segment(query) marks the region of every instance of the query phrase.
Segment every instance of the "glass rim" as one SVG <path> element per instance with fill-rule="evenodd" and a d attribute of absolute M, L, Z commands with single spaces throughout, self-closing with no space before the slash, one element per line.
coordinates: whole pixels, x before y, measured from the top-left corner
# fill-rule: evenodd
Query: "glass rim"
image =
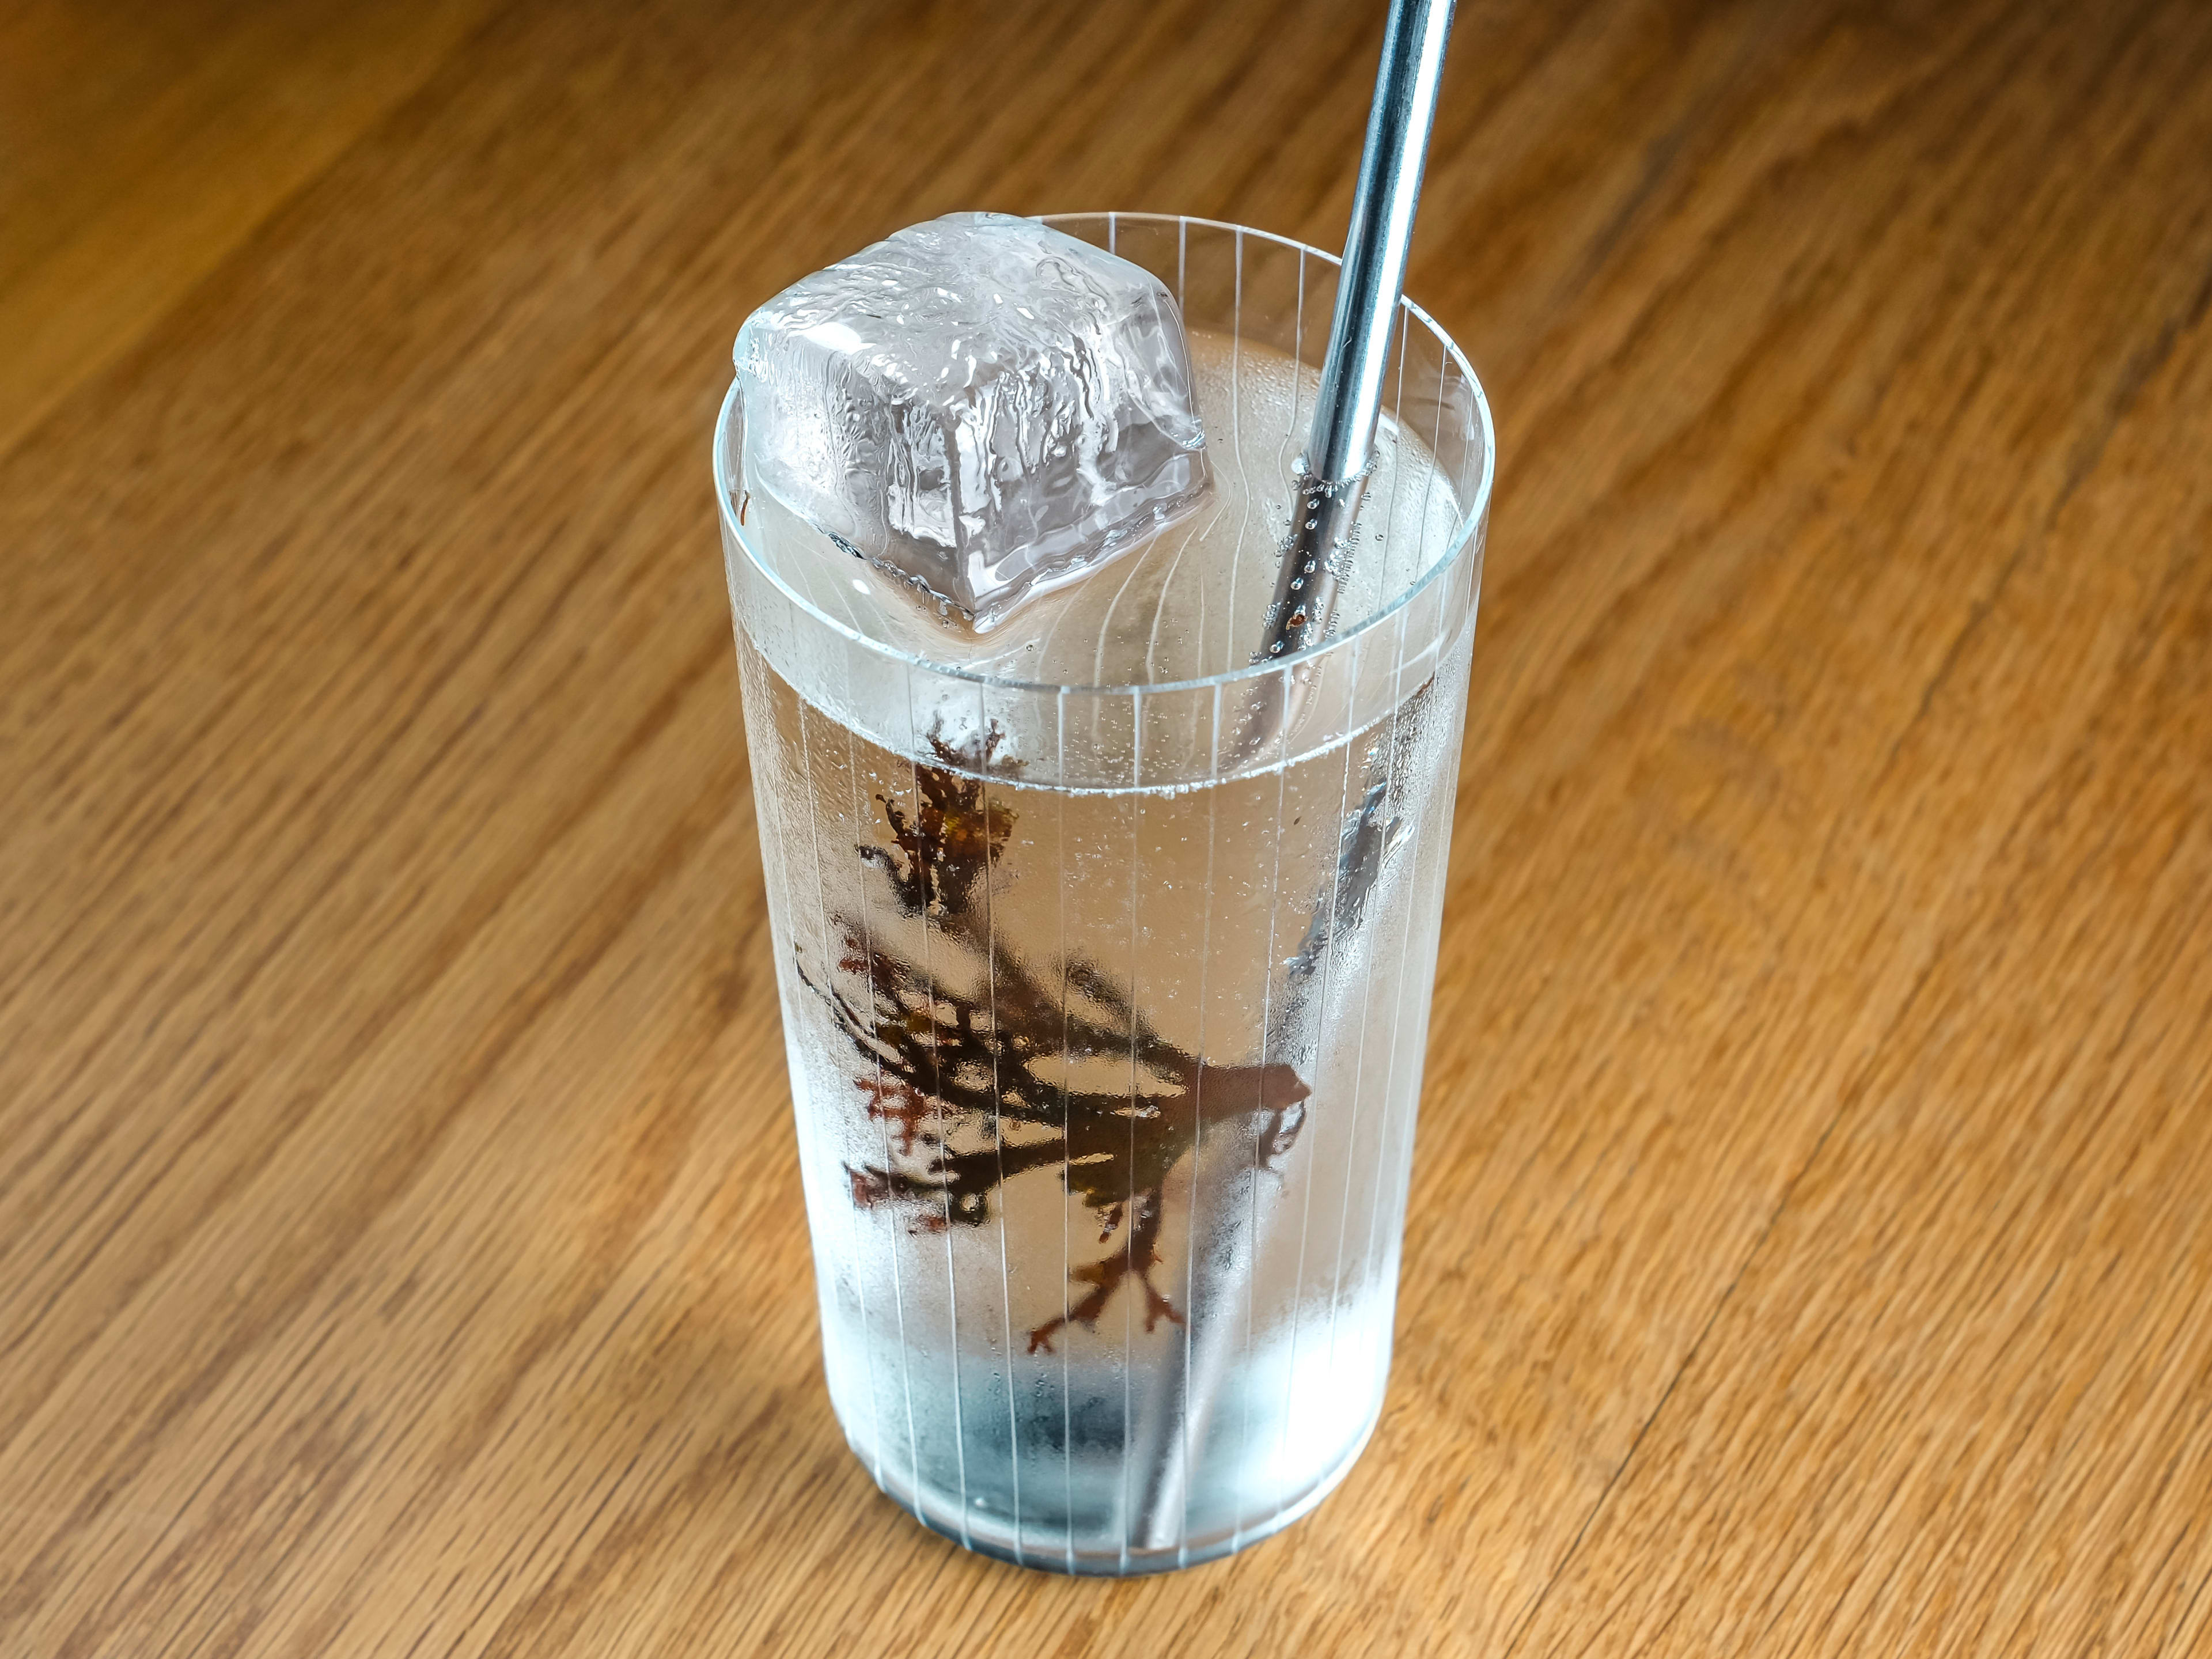
<path fill-rule="evenodd" d="M 724 533 L 742 547 L 752 568 L 811 621 L 889 661 L 948 678 L 1012 693 L 1114 696 L 1187 692 L 1255 684 L 1273 673 L 1322 661 L 1405 611 L 1425 590 L 1457 566 L 1487 514 L 1496 469 L 1495 429 L 1486 391 L 1462 348 L 1432 316 L 1409 297 L 1401 295 L 1400 312 L 1427 327 L 1470 387 L 1483 450 L 1476 486 L 1442 554 L 1411 583 L 1360 622 L 1297 651 L 1205 676 L 1178 680 L 1100 683 L 1035 681 L 936 660 L 877 639 L 831 616 L 801 593 L 762 556 L 733 508 L 727 459 L 731 416 L 738 402 L 739 385 L 734 376 L 720 405 L 713 432 L 713 465 L 717 509 Z M 1055 228 L 1073 221 L 1107 221 L 1110 233 L 1121 222 L 1200 227 L 1273 243 L 1340 267 L 1341 257 L 1284 235 L 1231 222 L 1173 214 L 1109 210 L 1050 213 L 1026 216 Z"/>

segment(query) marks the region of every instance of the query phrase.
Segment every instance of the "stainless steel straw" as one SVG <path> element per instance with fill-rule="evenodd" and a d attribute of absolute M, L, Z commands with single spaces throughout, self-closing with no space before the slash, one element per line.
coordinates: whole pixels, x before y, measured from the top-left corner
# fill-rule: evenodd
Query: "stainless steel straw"
<path fill-rule="evenodd" d="M 1355 550 L 1353 535 L 1358 510 L 1373 459 L 1372 447 L 1453 10 L 1451 0 L 1392 0 L 1309 441 L 1298 464 L 1290 529 L 1258 659 L 1280 657 L 1321 641 L 1328 629 L 1337 588 Z"/>
<path fill-rule="evenodd" d="M 1391 0 L 1310 434 L 1299 463 L 1282 563 L 1256 662 L 1289 655 L 1326 637 L 1338 587 L 1356 551 L 1355 523 L 1372 459 L 1372 447 L 1453 11 L 1452 0 Z M 1206 1249 L 1194 1238 L 1189 1336 L 1164 1372 L 1142 1437 L 1143 1480 L 1131 1536 L 1139 1549 L 1162 1550 L 1181 1543 L 1191 1461 L 1203 1444 L 1238 1304 L 1244 1301 L 1266 1205 L 1252 1200 L 1262 1158 L 1249 1138 L 1225 1132 L 1203 1149 L 1193 1192 L 1212 1236 Z M 1269 677 L 1237 746 L 1250 756 L 1284 733 L 1296 716 L 1301 684 L 1296 672 Z"/>

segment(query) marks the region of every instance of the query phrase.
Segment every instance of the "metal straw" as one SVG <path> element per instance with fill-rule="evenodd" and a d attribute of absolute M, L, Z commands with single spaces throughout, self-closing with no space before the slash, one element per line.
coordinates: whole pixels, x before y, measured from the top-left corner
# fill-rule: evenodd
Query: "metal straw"
<path fill-rule="evenodd" d="M 1355 521 L 1369 471 L 1389 354 L 1401 295 L 1453 9 L 1451 0 L 1392 0 L 1310 437 L 1298 465 L 1289 534 L 1257 660 L 1282 656 L 1321 641 L 1328 628 L 1338 586 L 1352 553 Z"/>
<path fill-rule="evenodd" d="M 1326 637 L 1339 586 L 1356 550 L 1354 526 L 1367 476 L 1453 9 L 1453 0 L 1391 0 L 1312 427 L 1297 466 L 1290 527 L 1257 662 L 1288 655 Z M 1253 1138 L 1222 1128 L 1203 1148 L 1194 1179 L 1194 1269 L 1188 1342 L 1173 1345 L 1142 1435 L 1144 1480 L 1131 1536 L 1139 1549 L 1164 1550 L 1181 1544 L 1191 1461 L 1202 1448 L 1234 1326 L 1233 1312 L 1246 1297 L 1268 1205 L 1253 1191 L 1263 1158 Z M 1237 746 L 1248 757 L 1288 731 L 1304 687 L 1295 670 L 1269 678 Z"/>

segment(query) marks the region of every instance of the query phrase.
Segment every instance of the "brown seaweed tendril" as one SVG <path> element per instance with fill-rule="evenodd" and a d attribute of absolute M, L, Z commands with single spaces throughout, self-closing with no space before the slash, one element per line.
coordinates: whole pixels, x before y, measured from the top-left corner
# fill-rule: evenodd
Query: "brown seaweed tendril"
<path fill-rule="evenodd" d="M 953 991 L 840 915 L 839 979 L 816 976 L 799 961 L 800 979 L 825 1000 L 866 1067 L 854 1080 L 869 1116 L 889 1125 L 894 1155 L 884 1164 L 845 1166 L 856 1206 L 910 1205 L 917 1230 L 983 1224 L 1000 1183 L 1048 1166 L 1063 1169 L 1066 1189 L 1097 1217 L 1102 1245 L 1127 1230 L 1122 1245 L 1071 1270 L 1071 1279 L 1090 1288 L 1065 1312 L 1028 1332 L 1029 1352 L 1050 1352 L 1053 1335 L 1069 1322 L 1090 1328 L 1132 1276 L 1145 1298 L 1145 1329 L 1184 1316 L 1153 1281 L 1167 1179 L 1200 1137 L 1237 1133 L 1270 1165 L 1289 1152 L 1303 1124 L 1309 1089 L 1291 1065 L 1213 1066 L 1164 1039 L 1120 984 L 1093 963 L 1075 958 L 1042 975 L 1013 951 L 992 957 L 995 1001 Z M 927 739 L 941 765 L 917 764 L 915 811 L 878 795 L 891 844 L 860 844 L 860 857 L 882 869 L 900 911 L 980 963 L 993 948 L 984 912 L 990 875 L 1008 843 L 1016 820 L 1011 808 L 987 798 L 983 776 L 1017 777 L 1019 765 L 999 758 L 1000 731 L 954 745 L 937 728 Z M 1069 1069 L 1087 1060 L 1133 1056 L 1155 1089 L 1097 1093 L 1068 1087 Z"/>

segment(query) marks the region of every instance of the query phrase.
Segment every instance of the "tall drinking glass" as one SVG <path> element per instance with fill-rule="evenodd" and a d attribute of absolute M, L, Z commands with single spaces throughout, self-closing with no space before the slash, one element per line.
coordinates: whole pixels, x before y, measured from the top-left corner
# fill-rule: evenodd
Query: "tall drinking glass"
<path fill-rule="evenodd" d="M 1299 655 L 1253 665 L 1334 293 L 1334 257 L 1252 229 L 1159 216 L 1092 215 L 1048 222 L 1152 270 L 1177 297 L 1188 327 L 1213 484 L 1192 517 L 981 640 L 968 641 L 747 489 L 742 404 L 733 387 L 715 432 L 714 464 L 831 1402 L 852 1447 L 882 1489 L 926 1523 L 969 1547 L 1027 1565 L 1092 1574 L 1147 1571 L 1215 1558 L 1267 1535 L 1312 1508 L 1345 1475 L 1376 1424 L 1383 1395 L 1494 452 L 1486 404 L 1463 355 L 1418 307 L 1404 304 L 1373 475 L 1329 638 Z"/>

